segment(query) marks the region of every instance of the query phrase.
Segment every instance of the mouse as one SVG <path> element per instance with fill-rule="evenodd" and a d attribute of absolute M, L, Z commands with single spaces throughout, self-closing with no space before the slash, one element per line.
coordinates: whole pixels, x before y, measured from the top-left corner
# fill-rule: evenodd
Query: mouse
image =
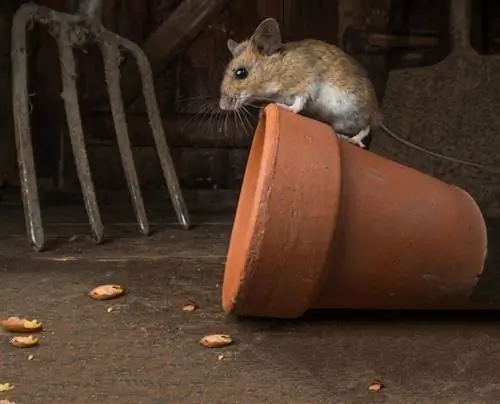
<path fill-rule="evenodd" d="M 227 40 L 227 47 L 232 56 L 224 71 L 220 86 L 219 108 L 225 111 L 236 111 L 249 105 L 260 103 L 274 103 L 284 109 L 324 122 L 332 127 L 337 136 L 361 148 L 366 148 L 366 140 L 373 131 L 379 128 L 390 137 L 405 145 L 434 157 L 499 173 L 500 171 L 480 164 L 443 155 L 418 146 L 400 136 L 385 125 L 374 86 L 365 69 L 359 62 L 340 48 L 327 42 L 315 39 L 304 39 L 299 41 L 283 42 L 279 22 L 273 18 L 266 18 L 259 24 L 250 37 L 240 42 L 231 38 Z"/>

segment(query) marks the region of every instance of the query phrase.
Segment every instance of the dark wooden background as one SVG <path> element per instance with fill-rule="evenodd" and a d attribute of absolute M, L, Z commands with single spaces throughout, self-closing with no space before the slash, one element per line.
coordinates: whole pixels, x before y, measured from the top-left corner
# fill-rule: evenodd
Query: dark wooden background
<path fill-rule="evenodd" d="M 347 26 L 352 25 L 361 30 L 404 37 L 412 35 L 426 35 L 436 40 L 427 53 L 417 47 L 388 45 L 370 53 L 368 49 L 353 46 L 350 50 L 369 70 L 376 84 L 378 94 L 382 96 L 388 70 L 409 63 L 446 54 L 447 2 L 431 0 L 338 0 L 253 0 L 231 0 L 224 9 L 213 14 L 192 41 L 178 45 L 176 54 L 166 63 L 154 65 L 156 90 L 165 124 L 166 134 L 174 156 L 182 187 L 186 189 L 239 189 L 252 132 L 234 119 L 217 118 L 217 102 L 219 81 L 229 56 L 225 46 L 228 36 L 240 40 L 248 36 L 263 18 L 271 16 L 281 21 L 284 40 L 295 40 L 312 37 L 338 44 Z M 30 91 L 33 108 L 32 119 L 37 159 L 37 167 L 42 186 L 79 189 L 64 131 L 65 122 L 60 97 L 60 81 L 57 51 L 51 38 L 42 27 L 36 26 L 30 36 Z M 80 99 L 94 179 L 99 189 L 116 189 L 126 187 L 110 119 L 105 109 L 107 105 L 100 54 L 94 48 L 77 51 Z M 182 0 L 104 0 L 103 23 L 109 29 L 142 45 L 170 18 Z M 12 186 L 17 184 L 10 104 L 10 23 L 13 14 L 22 1 L 3 1 L 0 8 L 0 90 L 5 96 L 0 101 L 0 173 Z M 139 98 L 127 109 L 132 141 L 141 182 L 144 188 L 153 189 L 164 186 L 142 102 Z M 496 1 L 476 1 L 473 39 L 476 46 L 487 52 L 495 52 L 497 48 L 499 5 Z M 76 9 L 76 0 L 43 0 L 38 2 L 58 10 L 70 12 Z M 125 92 L 133 73 L 123 76 L 123 87 Z M 170 42 L 176 38 L 164 38 Z"/>

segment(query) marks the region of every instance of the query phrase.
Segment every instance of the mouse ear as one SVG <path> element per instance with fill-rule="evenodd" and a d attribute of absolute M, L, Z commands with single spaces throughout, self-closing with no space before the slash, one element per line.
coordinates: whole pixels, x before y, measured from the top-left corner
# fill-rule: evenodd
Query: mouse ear
<path fill-rule="evenodd" d="M 263 20 L 257 28 L 251 38 L 251 42 L 256 48 L 258 52 L 264 55 L 268 56 L 276 52 L 281 48 L 282 44 L 281 34 L 279 25 L 277 21 L 273 18 L 268 18 Z"/>
<path fill-rule="evenodd" d="M 227 47 L 233 56 L 234 57 L 239 56 L 237 55 L 241 54 L 248 44 L 248 41 L 246 41 L 239 43 L 232 39 L 228 39 L 227 43 Z"/>
<path fill-rule="evenodd" d="M 237 48 L 239 44 L 235 40 L 231 39 L 228 39 L 227 42 L 227 46 L 230 52 L 234 55 L 234 52 L 236 48 Z"/>

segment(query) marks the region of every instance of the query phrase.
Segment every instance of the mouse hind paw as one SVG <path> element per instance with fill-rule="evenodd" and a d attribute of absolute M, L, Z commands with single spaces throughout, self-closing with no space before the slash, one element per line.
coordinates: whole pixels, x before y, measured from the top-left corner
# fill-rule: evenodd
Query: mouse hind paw
<path fill-rule="evenodd" d="M 344 139 L 353 144 L 361 148 L 367 148 L 367 147 L 363 142 L 364 139 L 369 135 L 370 131 L 370 127 L 365 127 L 367 128 L 362 129 L 358 134 L 352 137 L 346 136 L 347 135 L 337 134 L 338 138 Z"/>

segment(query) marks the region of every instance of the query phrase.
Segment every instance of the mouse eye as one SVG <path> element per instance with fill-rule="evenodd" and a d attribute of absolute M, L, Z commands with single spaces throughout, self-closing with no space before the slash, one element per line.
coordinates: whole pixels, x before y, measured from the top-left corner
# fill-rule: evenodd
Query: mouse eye
<path fill-rule="evenodd" d="M 239 80 L 242 80 L 248 77 L 248 70 L 245 68 L 239 68 L 234 71 L 235 78 Z"/>

